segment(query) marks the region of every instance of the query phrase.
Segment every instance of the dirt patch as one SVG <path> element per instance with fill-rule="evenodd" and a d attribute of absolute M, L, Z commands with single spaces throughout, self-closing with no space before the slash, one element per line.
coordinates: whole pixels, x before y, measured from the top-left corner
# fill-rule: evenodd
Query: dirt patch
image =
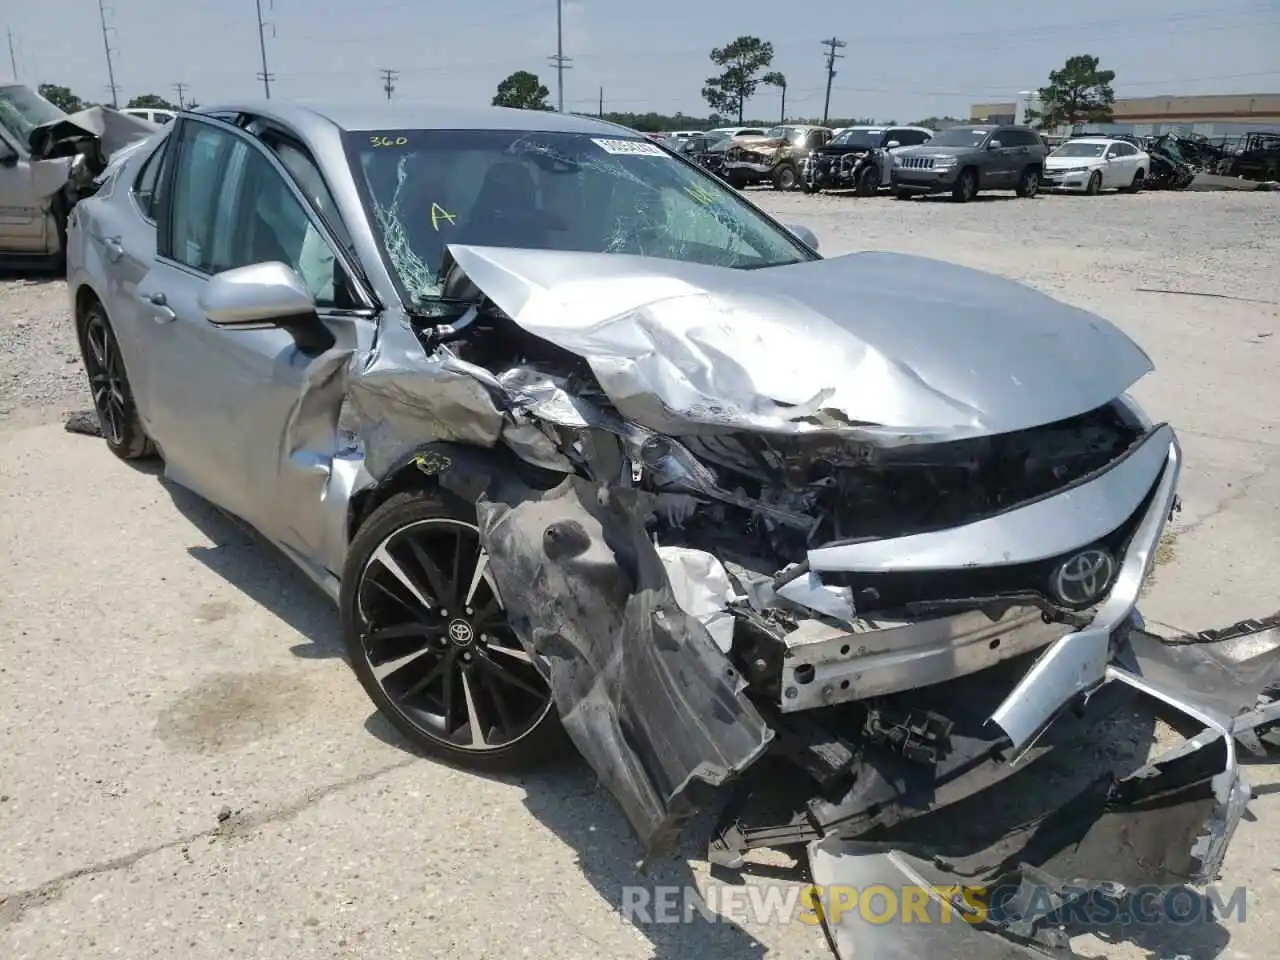
<path fill-rule="evenodd" d="M 182 695 L 157 718 L 156 735 L 169 746 L 184 751 L 204 754 L 229 752 L 279 733 L 297 721 L 298 717 L 309 708 L 315 696 L 311 686 L 300 679 L 273 672 L 254 673 L 226 673 L 214 675 Z"/>

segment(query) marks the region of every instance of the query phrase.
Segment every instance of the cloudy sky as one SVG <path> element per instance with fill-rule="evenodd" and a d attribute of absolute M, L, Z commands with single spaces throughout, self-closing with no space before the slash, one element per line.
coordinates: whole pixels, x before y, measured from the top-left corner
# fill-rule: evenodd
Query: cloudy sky
<path fill-rule="evenodd" d="M 602 87 L 606 110 L 705 113 L 701 85 L 714 71 L 707 52 L 741 34 L 753 34 L 774 44 L 774 65 L 789 78 L 788 114 L 821 115 L 825 78 L 823 38 L 835 35 L 847 42 L 832 89 L 831 114 L 908 122 L 932 115 L 964 115 L 972 102 L 1012 99 L 1017 90 L 1038 86 L 1070 55 L 1090 52 L 1117 73 L 1117 96 L 1280 91 L 1280 0 L 1076 0 L 1068 4 L 1027 4 L 1025 0 L 936 0 L 928 4 L 854 4 L 829 0 L 571 0 L 564 5 L 564 51 L 574 61 L 563 77 L 568 110 L 594 111 Z M 556 96 L 555 73 L 546 60 L 556 49 L 556 0 L 478 0 L 468 3 L 437 0 L 262 0 L 273 97 L 356 99 L 381 96 L 381 68 L 398 70 L 395 97 L 426 102 L 488 103 L 499 80 L 517 68 L 534 71 Z M 153 92 L 175 100 L 178 81 L 201 103 L 262 95 L 255 0 L 108 0 L 107 13 L 121 105 L 131 96 Z M 9 1 L 7 13 L 21 82 L 65 84 L 84 99 L 110 102 L 97 0 L 45 0 L 40 4 Z M 778 113 L 777 93 L 766 88 L 750 103 L 750 112 L 768 120 Z"/>

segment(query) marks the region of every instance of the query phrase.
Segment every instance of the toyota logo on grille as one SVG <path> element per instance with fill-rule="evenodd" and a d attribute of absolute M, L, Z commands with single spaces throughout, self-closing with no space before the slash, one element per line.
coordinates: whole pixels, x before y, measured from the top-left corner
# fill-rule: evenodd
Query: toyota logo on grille
<path fill-rule="evenodd" d="M 1116 568 L 1115 561 L 1108 551 L 1100 549 L 1089 549 L 1074 555 L 1057 568 L 1052 579 L 1052 590 L 1058 600 L 1071 606 L 1085 606 L 1097 600 L 1110 585 Z"/>

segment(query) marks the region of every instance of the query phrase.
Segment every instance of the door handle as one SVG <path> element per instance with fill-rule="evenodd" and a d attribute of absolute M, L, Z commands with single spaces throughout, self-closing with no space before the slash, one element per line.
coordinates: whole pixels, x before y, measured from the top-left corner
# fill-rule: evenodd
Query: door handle
<path fill-rule="evenodd" d="M 108 237 L 103 240 L 109 259 L 113 261 L 117 261 L 123 257 L 125 251 L 123 245 L 118 237 Z"/>
<path fill-rule="evenodd" d="M 176 320 L 176 313 L 168 306 L 166 295 L 161 291 L 147 295 L 144 299 L 155 308 L 153 318 L 158 323 L 167 323 Z"/>

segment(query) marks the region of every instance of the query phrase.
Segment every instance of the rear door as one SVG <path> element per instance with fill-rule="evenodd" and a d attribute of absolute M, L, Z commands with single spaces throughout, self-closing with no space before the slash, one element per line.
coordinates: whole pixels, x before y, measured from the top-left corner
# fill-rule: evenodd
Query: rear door
<path fill-rule="evenodd" d="M 319 313 L 336 337 L 338 352 L 372 341 L 373 324 L 355 310 L 351 282 L 325 231 L 308 207 L 324 188 L 322 178 L 303 193 L 280 160 L 263 143 L 236 127 L 208 118 L 184 117 L 175 132 L 177 155 L 159 234 L 156 264 L 139 286 L 139 294 L 152 311 L 157 328 L 150 356 L 155 435 L 174 479 L 255 526 L 272 540 L 312 557 L 324 536 L 321 512 L 322 495 L 339 442 L 336 424 L 342 394 L 334 396 L 331 411 L 313 399 L 305 409 L 299 402 L 330 358 L 302 353 L 289 333 L 276 328 L 219 328 L 208 322 L 197 302 L 209 278 L 228 269 L 272 260 L 292 266 L 316 298 Z"/>
<path fill-rule="evenodd" d="M 1001 151 L 1003 161 L 1002 165 L 1006 179 L 1002 185 L 1007 188 L 1015 187 L 1022 172 L 1026 166 L 1034 161 L 1031 151 L 1033 135 L 1027 131 L 1014 128 L 1010 128 L 1000 132 L 999 136 L 1004 145 Z"/>
<path fill-rule="evenodd" d="M 1124 142 L 1113 143 L 1110 149 L 1114 152 L 1113 158 L 1106 168 L 1110 181 L 1108 185 L 1118 188 L 1130 186 L 1136 171 L 1137 150 L 1131 144 Z"/>

